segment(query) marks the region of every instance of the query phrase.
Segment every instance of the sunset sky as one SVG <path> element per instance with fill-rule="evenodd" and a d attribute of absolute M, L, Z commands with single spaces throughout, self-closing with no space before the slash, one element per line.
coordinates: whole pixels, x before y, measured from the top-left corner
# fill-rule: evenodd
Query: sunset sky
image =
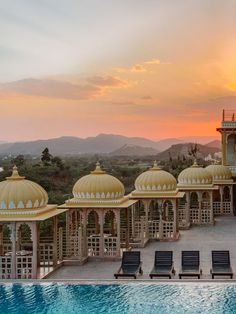
<path fill-rule="evenodd" d="M 0 131 L 0 140 L 13 141 L 48 138 L 69 135 L 83 137 L 94 136 L 100 133 L 109 133 L 145 137 L 153 139 L 188 136 L 217 136 L 216 128 L 220 123 L 222 109 L 236 109 L 236 0 L 73 0 L 14 0 L 0 2 L 0 112 L 1 116 Z"/>

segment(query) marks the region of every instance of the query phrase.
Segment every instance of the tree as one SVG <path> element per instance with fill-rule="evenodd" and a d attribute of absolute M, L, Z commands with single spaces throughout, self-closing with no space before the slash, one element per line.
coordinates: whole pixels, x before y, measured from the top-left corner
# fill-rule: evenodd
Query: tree
<path fill-rule="evenodd" d="M 53 156 L 49 153 L 49 149 L 47 148 L 45 148 L 42 153 L 41 158 L 42 163 L 46 166 L 50 164 L 52 157 Z"/>
<path fill-rule="evenodd" d="M 23 166 L 25 163 L 25 159 L 24 155 L 21 155 L 21 154 L 17 156 L 13 159 L 13 164 L 17 166 L 18 167 Z"/>
<path fill-rule="evenodd" d="M 189 156 L 193 157 L 195 159 L 197 156 L 198 151 L 199 153 L 199 148 L 197 144 L 196 143 L 193 147 L 192 144 L 190 148 L 188 151 Z"/>
<path fill-rule="evenodd" d="M 52 164 L 54 164 L 61 170 L 65 169 L 64 168 L 64 164 L 60 157 L 56 156 L 52 158 L 51 159 Z"/>

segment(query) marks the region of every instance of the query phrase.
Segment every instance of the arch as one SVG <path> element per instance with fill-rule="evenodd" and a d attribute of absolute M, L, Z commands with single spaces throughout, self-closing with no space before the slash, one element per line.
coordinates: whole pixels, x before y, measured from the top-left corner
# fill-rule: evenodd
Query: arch
<path fill-rule="evenodd" d="M 223 200 L 224 202 L 228 202 L 231 201 L 231 195 L 229 186 L 225 186 L 223 189 Z"/>
<path fill-rule="evenodd" d="M 20 250 L 33 251 L 32 231 L 30 225 L 26 223 L 20 223 L 22 224 L 18 225 L 17 232 L 17 250 Z"/>
<path fill-rule="evenodd" d="M 150 204 L 149 219 L 150 221 L 159 220 L 160 218 L 160 212 L 161 210 L 160 206 L 156 200 L 152 200 Z"/>
<path fill-rule="evenodd" d="M 236 135 L 231 133 L 227 137 L 227 165 L 234 165 L 236 161 Z"/>
<path fill-rule="evenodd" d="M 100 233 L 100 229 L 99 218 L 98 214 L 96 210 L 92 210 L 88 213 L 87 220 L 87 234 L 89 235 L 94 234 L 98 234 Z"/>
<path fill-rule="evenodd" d="M 219 188 L 218 190 L 214 190 L 213 193 L 213 202 L 220 202 L 221 200 L 221 196 Z"/>
<path fill-rule="evenodd" d="M 163 206 L 163 212 L 162 216 L 163 220 L 170 221 L 174 221 L 174 216 L 173 205 L 172 201 L 168 200 L 165 200 L 163 203 L 162 208 Z"/>
<path fill-rule="evenodd" d="M 202 201 L 205 202 L 209 202 L 210 200 L 210 195 L 208 191 L 204 191 L 202 194 Z"/>
<path fill-rule="evenodd" d="M 190 193 L 190 208 L 198 208 L 199 204 L 199 198 L 197 192 L 194 191 Z"/>
<path fill-rule="evenodd" d="M 109 210 L 105 212 L 104 217 L 104 233 L 107 234 L 111 234 L 113 236 L 117 235 L 116 234 L 116 228 L 115 230 L 116 222 L 116 216 L 113 210 Z"/>

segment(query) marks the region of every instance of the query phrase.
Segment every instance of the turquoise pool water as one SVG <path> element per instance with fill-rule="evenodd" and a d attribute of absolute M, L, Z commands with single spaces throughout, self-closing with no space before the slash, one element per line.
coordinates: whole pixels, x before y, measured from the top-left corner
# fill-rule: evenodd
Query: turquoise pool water
<path fill-rule="evenodd" d="M 52 314 L 93 313 L 110 313 L 114 314 L 133 313 L 178 314 L 197 313 L 202 314 L 206 313 L 215 314 L 236 313 L 236 285 L 195 283 L 189 284 L 150 284 L 136 283 L 126 284 L 80 285 L 50 284 L 37 285 L 27 284 L 0 285 L 0 314 L 6 314 L 16 313 L 25 314 L 44 314 L 48 313 Z"/>

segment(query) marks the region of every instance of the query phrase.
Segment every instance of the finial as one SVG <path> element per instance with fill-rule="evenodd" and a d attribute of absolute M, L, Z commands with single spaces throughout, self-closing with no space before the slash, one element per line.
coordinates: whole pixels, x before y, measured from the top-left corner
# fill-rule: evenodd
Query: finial
<path fill-rule="evenodd" d="M 98 160 L 96 163 L 96 167 L 94 171 L 90 172 L 93 174 L 101 174 L 106 172 L 102 170 L 100 164 L 100 163 Z"/>
<path fill-rule="evenodd" d="M 158 165 L 156 159 L 153 164 L 153 167 L 149 168 L 152 170 L 161 170 L 161 169 Z"/>
<path fill-rule="evenodd" d="M 197 159 L 195 158 L 192 166 L 190 167 L 200 167 L 197 162 Z"/>
<path fill-rule="evenodd" d="M 12 174 L 11 176 L 6 178 L 8 180 L 20 180 L 26 178 L 21 176 L 20 176 L 18 172 L 18 169 L 16 165 L 13 166 Z"/>

